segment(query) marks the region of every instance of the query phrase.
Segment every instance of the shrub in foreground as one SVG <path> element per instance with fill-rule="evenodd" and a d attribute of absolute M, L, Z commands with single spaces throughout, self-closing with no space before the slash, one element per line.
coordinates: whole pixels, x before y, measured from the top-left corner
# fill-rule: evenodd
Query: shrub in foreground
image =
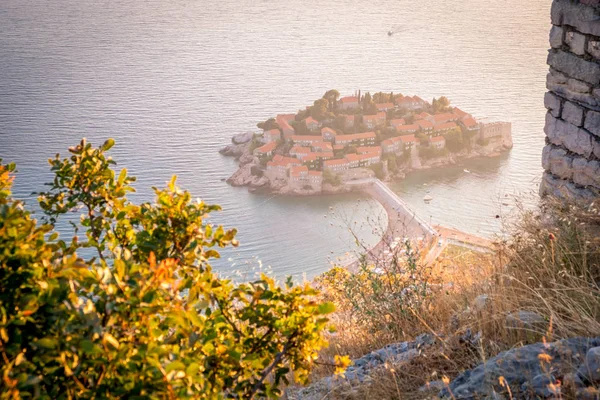
<path fill-rule="evenodd" d="M 0 391 L 1 399 L 35 398 L 251 398 L 257 396 L 277 397 L 292 374 L 296 381 L 305 382 L 317 358 L 317 352 L 327 344 L 322 335 L 334 306 L 314 301 L 315 291 L 308 286 L 294 286 L 289 278 L 282 288 L 266 275 L 256 281 L 237 285 L 216 275 L 211 269 L 209 260 L 220 256 L 215 249 L 236 244 L 235 231 L 205 223 L 205 218 L 220 207 L 192 201 L 190 193 L 178 189 L 173 178 L 166 189 L 155 189 L 156 202 L 137 205 L 126 199 L 134 179 L 123 169 L 117 177 L 112 167 L 115 163 L 104 154 L 115 143 L 111 139 L 97 149 L 84 141 L 69 150 L 71 157 L 62 159 L 58 155 L 50 161 L 55 177 L 48 192 L 39 196 L 40 205 L 48 217 L 45 224 L 39 224 L 10 193 L 15 165 L 0 165 Z M 71 241 L 59 240 L 53 224 L 75 212 L 82 213 Z M 77 253 L 94 255 L 85 260 Z"/>

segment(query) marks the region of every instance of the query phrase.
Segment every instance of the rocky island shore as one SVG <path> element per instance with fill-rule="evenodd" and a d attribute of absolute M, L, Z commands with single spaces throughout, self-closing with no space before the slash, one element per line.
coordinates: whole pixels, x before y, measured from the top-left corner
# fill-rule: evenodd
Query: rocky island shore
<path fill-rule="evenodd" d="M 466 159 L 481 157 L 494 157 L 512 148 L 511 124 L 506 122 L 483 123 L 476 120 L 472 115 L 452 106 L 446 97 L 435 99 L 430 103 L 418 97 L 391 93 L 361 94 L 340 98 L 337 90 L 330 90 L 320 99 L 295 114 L 281 114 L 257 125 L 263 132 L 250 132 L 234 135 L 230 144 L 219 151 L 222 155 L 234 157 L 239 163 L 239 169 L 226 181 L 233 186 L 248 186 L 252 191 L 260 190 L 289 195 L 308 195 L 346 193 L 354 189 L 348 183 L 376 177 L 385 181 L 404 178 L 409 172 L 458 164 Z"/>

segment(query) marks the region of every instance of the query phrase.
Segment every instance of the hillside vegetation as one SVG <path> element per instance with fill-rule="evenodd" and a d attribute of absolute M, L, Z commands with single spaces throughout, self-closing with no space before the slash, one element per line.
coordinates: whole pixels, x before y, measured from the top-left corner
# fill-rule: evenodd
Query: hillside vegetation
<path fill-rule="evenodd" d="M 316 291 L 308 285 L 296 286 L 289 279 L 282 287 L 266 276 L 252 282 L 236 284 L 215 274 L 209 264 L 210 259 L 220 257 L 217 248 L 237 245 L 234 231 L 206 223 L 206 217 L 220 207 L 192 200 L 190 193 L 177 188 L 174 177 L 165 189 L 154 189 L 156 198 L 154 203 L 134 204 L 127 199 L 135 180 L 124 168 L 118 174 L 112 169 L 116 162 L 104 154 L 115 144 L 112 139 L 97 148 L 84 141 L 69 149 L 69 158 L 57 156 L 49 161 L 55 176 L 48 192 L 39 194 L 39 203 L 46 216 L 43 224 L 37 221 L 21 202 L 10 197 L 15 165 L 0 165 L 0 399 L 39 398 L 46 399 L 95 398 L 120 399 L 229 398 L 280 397 L 280 387 L 291 379 L 304 383 L 318 358 L 317 352 L 327 344 L 323 336 L 333 304 L 315 301 Z M 60 238 L 54 227 L 63 219 L 73 224 L 75 235 L 71 238 Z M 331 363 L 342 368 L 348 361 L 340 357 Z"/>
<path fill-rule="evenodd" d="M 409 244 L 392 259 L 363 265 L 354 273 L 337 267 L 316 279 L 325 299 L 336 304 L 337 310 L 332 318 L 338 328 L 329 348 L 321 351 L 324 358 L 343 354 L 375 366 L 389 344 L 405 341 L 416 344 L 418 351 L 407 359 L 392 352 L 390 358 L 374 367 L 361 366 L 361 374 L 368 370 L 368 377 L 350 373 L 351 379 L 333 379 L 324 390 L 316 384 L 315 392 L 289 398 L 394 399 L 436 398 L 441 389 L 447 390 L 447 398 L 478 399 L 478 394 L 454 394 L 450 388 L 454 379 L 464 372 L 486 362 L 501 352 L 540 342 L 550 350 L 549 343 L 566 338 L 600 338 L 600 212 L 596 204 L 569 204 L 547 198 L 537 210 L 522 211 L 519 220 L 510 227 L 506 240 L 499 242 L 494 254 L 480 254 L 451 245 L 434 263 L 426 264 L 423 255 L 426 249 L 412 248 Z M 600 382 L 594 379 L 573 382 L 578 365 L 564 366 L 548 354 L 540 353 L 536 368 L 546 372 L 548 383 L 544 384 L 549 394 L 563 399 L 598 398 Z M 544 398 L 537 393 L 518 385 L 501 375 L 492 379 L 494 372 L 490 371 L 486 381 L 501 398 Z M 526 363 L 506 361 L 513 374 L 533 378 Z M 321 368 L 314 373 L 314 382 L 330 374 L 330 368 Z M 423 333 L 429 338 L 428 346 L 421 346 Z M 579 355 L 581 364 L 586 356 L 585 352 Z M 563 375 L 566 367 L 570 374 Z"/>
<path fill-rule="evenodd" d="M 500 368 L 505 355 L 516 369 L 511 376 L 492 373 L 491 390 L 505 398 L 536 398 L 540 388 L 550 396 L 567 399 L 598 398 L 599 371 L 581 370 L 567 374 L 552 344 L 561 339 L 580 337 L 600 345 L 600 213 L 595 203 L 580 205 L 547 200 L 536 210 L 525 212 L 492 254 L 481 254 L 450 245 L 435 262 L 426 263 L 427 246 L 408 242 L 389 249 L 393 256 L 369 265 L 364 261 L 355 272 L 335 267 L 311 283 L 297 286 L 289 279 L 281 286 L 268 276 L 239 285 L 212 272 L 210 260 L 219 256 L 218 248 L 237 245 L 235 232 L 206 222 L 206 218 L 220 207 L 195 201 L 172 180 L 165 189 L 154 188 L 156 199 L 153 203 L 134 204 L 127 199 L 135 180 L 123 168 L 118 174 L 112 169 L 116 163 L 105 153 L 115 144 L 111 139 L 97 149 L 85 141 L 69 149 L 69 158 L 57 156 L 49 161 L 55 176 L 48 192 L 38 194 L 44 216 L 40 222 L 10 193 L 16 166 L 0 164 L 0 399 L 120 398 L 161 399 L 263 398 L 422 399 L 444 394 L 448 398 L 480 398 L 453 392 L 474 376 L 469 370 L 488 361 Z M 510 353 L 540 342 L 533 359 L 540 382 L 534 387 L 514 383 L 530 373 Z M 60 238 L 55 228 L 62 221 L 71 223 L 76 232 L 72 238 Z M 382 358 L 387 350 L 394 350 L 397 357 Z M 307 390 L 295 385 L 314 382 Z"/>

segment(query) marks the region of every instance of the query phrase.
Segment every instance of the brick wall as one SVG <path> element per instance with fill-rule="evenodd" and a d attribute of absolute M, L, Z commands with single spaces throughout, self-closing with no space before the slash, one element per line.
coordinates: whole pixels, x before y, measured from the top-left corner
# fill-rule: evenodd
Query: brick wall
<path fill-rule="evenodd" d="M 554 0 L 551 13 L 550 50 L 547 60 L 551 70 L 547 76 L 547 87 L 549 91 L 545 94 L 544 103 L 548 110 L 545 127 L 546 143 L 543 152 L 542 163 L 544 170 L 540 191 L 542 195 L 550 194 L 562 197 L 593 198 L 600 196 L 600 0 Z"/>

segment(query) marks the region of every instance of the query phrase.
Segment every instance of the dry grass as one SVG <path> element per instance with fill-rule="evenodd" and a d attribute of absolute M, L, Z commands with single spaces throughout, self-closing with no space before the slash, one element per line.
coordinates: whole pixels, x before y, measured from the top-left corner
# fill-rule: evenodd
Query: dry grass
<path fill-rule="evenodd" d="M 340 310 L 334 318 L 339 332 L 331 338 L 331 347 L 323 352 L 324 358 L 332 358 L 336 354 L 346 354 L 356 358 L 390 343 L 413 338 L 423 332 L 433 333 L 438 339 L 437 344 L 423 351 L 417 358 L 401 365 L 388 365 L 372 375 L 372 382 L 350 392 L 337 391 L 326 398 L 356 398 L 395 399 L 426 398 L 428 393 L 418 392 L 418 388 L 428 382 L 446 377 L 450 379 L 503 350 L 539 341 L 543 338 L 548 341 L 577 336 L 598 337 L 600 333 L 600 213 L 595 205 L 566 205 L 548 201 L 537 212 L 523 211 L 521 219 L 511 227 L 509 239 L 499 244 L 498 252 L 493 255 L 482 255 L 450 248 L 432 265 L 419 267 L 418 274 L 411 274 L 412 278 L 427 279 L 429 283 L 426 297 L 407 313 L 391 316 L 384 329 L 373 329 L 373 322 L 361 315 L 345 297 L 342 282 L 349 277 L 343 274 L 331 278 L 327 296 L 338 304 Z M 505 323 L 506 315 L 519 310 L 532 311 L 544 317 L 546 322 L 529 331 L 508 329 Z M 458 339 L 467 329 L 482 333 L 482 339 L 477 348 Z M 484 307 L 474 307 L 474 300 L 483 293 L 489 297 Z M 315 372 L 315 379 L 331 373 L 326 367 Z M 564 399 L 575 394 L 565 387 Z"/>

